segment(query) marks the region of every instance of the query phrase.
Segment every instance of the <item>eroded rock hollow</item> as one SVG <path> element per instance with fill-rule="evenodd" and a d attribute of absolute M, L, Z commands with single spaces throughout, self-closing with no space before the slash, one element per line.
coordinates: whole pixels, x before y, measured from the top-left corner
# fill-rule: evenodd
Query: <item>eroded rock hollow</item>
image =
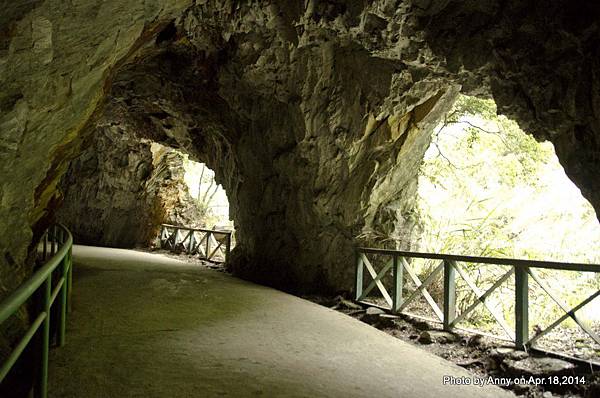
<path fill-rule="evenodd" d="M 153 245 L 162 223 L 197 226 L 200 216 L 199 210 L 190 194 L 184 179 L 185 172 L 183 155 L 174 150 L 139 138 L 123 124 L 117 124 L 114 117 L 109 125 L 99 123 L 90 137 L 93 141 L 81 155 L 72 161 L 68 171 L 61 180 L 60 189 L 63 194 L 63 200 L 57 215 L 59 220 L 70 228 L 76 242 L 84 244 L 129 248 L 136 246 L 147 247 Z"/>
<path fill-rule="evenodd" d="M 63 188 L 82 184 L 86 172 L 97 173 L 99 168 L 86 166 L 86 159 L 101 158 L 109 162 L 125 162 L 125 157 L 102 156 L 103 147 L 93 145 L 99 119 L 111 135 L 123 124 L 140 139 L 172 147 L 208 164 L 228 193 L 239 240 L 230 267 L 238 275 L 292 290 L 349 290 L 353 271 L 353 248 L 357 242 L 395 233 L 401 246 L 409 248 L 417 171 L 435 125 L 442 119 L 460 90 L 470 95 L 493 96 L 500 112 L 514 118 L 534 137 L 552 140 L 567 172 L 594 206 L 600 210 L 600 126 L 598 5 L 581 1 L 556 1 L 549 6 L 533 1 L 505 1 L 465 2 L 452 0 L 256 2 L 129 1 L 82 2 L 67 13 L 56 12 L 65 6 L 51 1 L 13 2 L 0 22 L 0 128 L 3 134 L 0 143 L 0 226 L 4 232 L 0 245 L 0 273 L 4 295 L 29 272 L 28 250 L 55 215 L 62 200 L 59 183 L 72 159 L 88 151 L 63 180 Z M 143 168 L 120 175 L 136 193 L 145 178 Z M 80 230 L 90 229 L 82 211 L 66 208 Z M 122 147 L 130 154 L 137 153 L 142 164 L 150 159 L 143 148 Z M 116 207 L 108 201 L 96 211 L 110 215 Z M 110 242 L 128 240 L 115 231 Z M 131 193 L 122 197 L 125 203 L 137 196 Z M 107 186 L 105 195 L 121 194 Z M 131 206 L 144 213 L 144 206 Z"/>

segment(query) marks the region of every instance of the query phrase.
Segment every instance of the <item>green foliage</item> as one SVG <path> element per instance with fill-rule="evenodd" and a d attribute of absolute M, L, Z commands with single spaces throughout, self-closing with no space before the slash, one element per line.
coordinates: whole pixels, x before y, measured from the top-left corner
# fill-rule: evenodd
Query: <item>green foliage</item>
<path fill-rule="evenodd" d="M 223 210 L 219 211 L 219 208 L 228 207 L 228 204 L 222 188 L 216 181 L 214 172 L 204 164 L 192 161 L 186 156 L 184 163 L 184 167 L 186 171 L 185 181 L 190 191 L 191 196 L 195 199 L 194 203 L 199 213 L 199 223 L 204 227 L 211 228 L 216 225 L 222 226 L 232 224 L 223 214 Z"/>
<path fill-rule="evenodd" d="M 496 106 L 493 100 L 489 99 L 479 99 L 479 98 L 461 95 L 457 100 L 452 109 L 446 117 L 446 123 L 456 123 L 466 116 L 478 117 L 490 120 L 496 119 Z"/>
<path fill-rule="evenodd" d="M 433 138 L 420 170 L 418 211 L 421 234 L 419 245 L 422 251 L 492 257 L 502 257 L 600 263 L 600 229 L 594 210 L 580 195 L 564 175 L 550 143 L 539 143 L 531 136 L 524 133 L 515 122 L 497 114 L 493 101 L 461 96 Z M 586 294 L 600 287 L 600 276 L 590 277 L 571 272 L 541 273 L 554 290 L 562 294 L 565 302 L 573 305 L 584 298 Z M 532 316 L 532 324 L 555 319 L 561 314 L 542 291 L 531 288 L 531 302 L 537 307 Z M 506 267 L 480 267 L 475 264 L 466 266 L 467 271 L 484 291 L 506 271 Z M 512 284 L 507 283 L 499 290 L 498 297 L 491 299 L 506 316 L 512 316 L 514 296 Z M 476 298 L 465 284 L 458 281 L 458 306 L 469 304 Z M 483 309 L 469 320 L 476 326 L 489 325 L 494 321 Z M 558 199 L 561 190 L 575 193 Z M 559 180 L 566 184 L 564 188 L 554 186 Z"/>

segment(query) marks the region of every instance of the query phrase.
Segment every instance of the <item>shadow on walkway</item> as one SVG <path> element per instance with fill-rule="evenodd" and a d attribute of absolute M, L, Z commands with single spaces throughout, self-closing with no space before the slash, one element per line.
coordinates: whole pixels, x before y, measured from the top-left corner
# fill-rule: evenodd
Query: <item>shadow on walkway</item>
<path fill-rule="evenodd" d="M 492 387 L 442 385 L 443 375 L 471 377 L 462 369 L 347 316 L 276 290 L 246 282 L 219 272 L 200 268 L 159 255 L 126 250 L 76 246 L 74 250 L 75 265 L 74 272 L 73 310 L 69 320 L 66 347 L 52 350 L 50 376 L 50 397 L 110 398 L 137 397 L 254 397 L 511 397 L 511 393 Z"/>

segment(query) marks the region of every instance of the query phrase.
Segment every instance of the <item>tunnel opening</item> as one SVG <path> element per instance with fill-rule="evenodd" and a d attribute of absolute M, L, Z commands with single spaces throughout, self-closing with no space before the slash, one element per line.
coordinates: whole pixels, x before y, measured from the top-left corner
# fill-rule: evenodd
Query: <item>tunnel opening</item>
<path fill-rule="evenodd" d="M 512 257 L 555 261 L 600 263 L 600 228 L 594 208 L 567 176 L 555 153 L 553 144 L 548 141 L 539 142 L 519 128 L 517 123 L 504 116 L 497 116 L 494 101 L 461 95 L 453 108 L 433 134 L 432 140 L 420 169 L 418 194 L 420 229 L 417 239 L 419 248 L 434 251 L 449 251 L 459 254 L 478 256 Z"/>
<path fill-rule="evenodd" d="M 536 137 L 551 139 L 567 172 L 598 210 L 600 201 L 598 165 L 598 28 L 593 17 L 598 8 L 560 0 L 548 8 L 522 2 L 460 2 L 454 1 L 364 2 L 348 8 L 310 2 L 305 8 L 282 3 L 255 2 L 232 7 L 215 2 L 188 5 L 183 2 L 128 4 L 112 2 L 82 4 L 72 13 L 58 13 L 48 4 L 6 14 L 15 21 L 0 21 L 1 80 L 7 91 L 0 103 L 0 123 L 4 135 L 0 147 L 3 179 L 0 189 L 0 224 L 9 232 L 0 244 L 1 295 L 7 295 L 33 272 L 30 252 L 56 215 L 62 190 L 66 195 L 57 219 L 72 220 L 73 230 L 84 229 L 89 244 L 136 245 L 140 231 L 146 231 L 150 204 L 140 200 L 139 184 L 126 185 L 126 181 L 142 181 L 151 174 L 148 143 L 157 141 L 208 163 L 230 194 L 232 215 L 243 237 L 231 269 L 239 276 L 291 291 L 351 290 L 355 247 L 402 230 L 405 247 L 413 248 L 412 234 L 420 229 L 413 201 L 417 187 L 414 174 L 429 141 L 429 128 L 443 114 L 457 86 L 495 98 L 501 111 L 514 117 Z M 66 171 L 67 190 L 56 188 L 71 159 L 84 152 L 77 160 L 88 187 L 79 191 L 75 172 Z M 131 142 L 123 132 L 133 131 L 147 141 Z M 92 178 L 106 159 L 111 166 L 101 170 L 102 180 Z M 86 152 L 89 143 L 110 160 Z M 94 142 L 96 136 L 113 135 L 116 139 Z M 381 244 L 391 247 L 397 243 L 392 239 Z M 95 225 L 86 230 L 81 220 Z M 107 151 L 106 144 L 121 151 Z M 100 130 L 93 124 L 101 117 Z"/>
<path fill-rule="evenodd" d="M 595 210 L 565 173 L 550 141 L 537 141 L 522 130 L 516 122 L 498 113 L 493 100 L 460 95 L 453 106 L 434 131 L 419 170 L 415 205 L 410 214 L 410 228 L 378 239 L 379 246 L 386 241 L 401 250 L 475 257 L 553 261 L 563 263 L 600 264 L 600 226 Z M 534 269 L 529 284 L 529 336 L 536 339 L 534 347 L 596 362 L 600 361 L 600 344 L 577 324 L 582 323 L 593 335 L 600 330 L 599 298 L 595 295 L 600 285 L 600 275 L 593 272 L 579 272 L 548 269 Z M 460 322 L 467 330 L 475 330 L 509 341 L 515 337 L 512 331 L 515 322 L 515 281 L 505 275 L 509 269 L 503 265 L 462 262 L 456 284 L 457 314 L 467 314 Z M 447 291 L 442 276 L 429 281 L 440 269 L 438 260 L 414 258 L 408 262 L 419 280 L 405 282 L 404 297 L 408 297 L 424 281 L 428 281 L 427 291 L 402 310 L 429 319 L 437 319 L 435 304 L 442 309 Z M 557 319 L 589 296 L 593 299 L 577 312 L 577 318 L 570 318 L 546 331 Z M 384 256 L 372 255 L 371 259 L 378 268 L 384 265 Z M 374 304 L 387 306 L 384 295 L 377 291 Z M 484 296 L 485 306 L 470 308 L 489 289 L 491 293 Z M 363 279 L 365 286 L 370 282 L 368 277 Z"/>
<path fill-rule="evenodd" d="M 215 172 L 204 163 L 191 160 L 188 155 L 184 155 L 184 161 L 183 166 L 185 170 L 184 180 L 189 189 L 190 195 L 195 201 L 200 213 L 199 225 L 203 227 L 214 229 L 235 229 L 234 222 L 230 217 L 229 200 L 226 191 L 222 185 L 216 181 L 216 177 Z"/>
<path fill-rule="evenodd" d="M 189 155 L 178 150 L 138 136 L 127 129 L 113 126 L 97 126 L 91 143 L 71 164 L 60 185 L 63 193 L 62 205 L 57 217 L 71 229 L 76 243 L 101 246 L 126 248 L 159 246 L 157 241 L 162 224 L 196 228 L 233 229 L 233 223 L 230 219 L 228 198 L 224 188 L 215 179 L 215 172 L 205 164 L 192 160 Z"/>

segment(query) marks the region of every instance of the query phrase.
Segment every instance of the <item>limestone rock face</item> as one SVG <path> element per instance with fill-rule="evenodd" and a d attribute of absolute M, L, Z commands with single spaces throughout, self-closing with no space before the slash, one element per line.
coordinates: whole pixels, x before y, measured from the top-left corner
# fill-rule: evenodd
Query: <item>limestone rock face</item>
<path fill-rule="evenodd" d="M 117 247 L 130 247 L 134 245 L 146 219 L 147 208 L 144 195 L 144 186 L 153 168 L 150 145 L 130 140 L 127 133 L 117 125 L 98 128 L 94 132 L 93 142 L 84 153 L 72 162 L 68 171 L 61 183 L 61 189 L 66 199 L 58 215 L 59 219 L 70 229 L 76 242 Z"/>
<path fill-rule="evenodd" d="M 433 53 L 440 57 L 445 68 L 454 75 L 462 76 L 463 92 L 491 93 L 498 106 L 498 111 L 518 121 L 524 131 L 534 135 L 538 140 L 550 140 L 567 174 L 578 186 L 600 216 L 600 76 L 600 48 L 597 43 L 600 38 L 600 3 L 581 0 L 542 2 L 516 0 L 469 2 L 456 0 L 432 1 L 415 0 L 412 7 L 416 28 L 424 33 L 423 37 Z"/>
<path fill-rule="evenodd" d="M 137 241 L 146 245 L 151 244 L 153 239 L 157 237 L 160 229 L 160 224 L 168 224 L 195 227 L 205 226 L 201 214 L 194 198 L 190 194 L 189 189 L 184 180 L 185 175 L 184 160 L 182 154 L 170 148 L 159 145 L 152 145 L 153 157 L 153 170 L 144 185 L 144 196 L 148 209 L 145 217 L 147 221 L 145 227 L 139 232 Z"/>
<path fill-rule="evenodd" d="M 123 108 L 122 112 L 140 134 L 149 139 L 182 149 L 215 170 L 217 179 L 227 190 L 238 233 L 238 244 L 230 266 L 238 275 L 287 288 L 349 288 L 353 272 L 354 238 L 358 235 L 385 235 L 411 225 L 410 214 L 416 186 L 416 171 L 429 144 L 430 132 L 451 105 L 458 90 L 457 86 L 425 71 L 419 84 L 412 84 L 403 64 L 399 61 L 375 56 L 359 44 L 360 27 L 354 32 L 346 32 L 326 19 L 315 21 L 312 14 L 275 7 L 241 6 L 237 10 L 215 2 L 192 8 L 178 23 L 170 36 L 116 74 L 109 97 L 110 103 Z M 287 12 L 307 29 L 298 33 L 281 14 Z"/>
<path fill-rule="evenodd" d="M 68 171 L 61 181 L 60 188 L 65 198 L 57 217 L 72 231 L 76 243 L 128 248 L 138 245 L 149 245 L 158 233 L 161 223 L 191 225 L 199 220 L 199 213 L 184 181 L 183 156 L 176 151 L 159 145 L 154 149 L 147 140 L 141 140 L 129 131 L 126 124 L 116 124 L 113 116 L 111 124 L 100 123 L 91 134 L 91 142 L 83 153 L 71 163 Z"/>
<path fill-rule="evenodd" d="M 599 162 L 598 5 L 592 2 L 559 0 L 549 6 L 533 1 L 378 0 L 365 2 L 319 1 L 292 2 L 280 1 L 232 2 L 214 1 L 82 1 L 68 8 L 58 1 L 16 2 L 0 25 L 0 174 L 0 229 L 10 231 L 0 242 L 0 273 L 4 291 L 15 285 L 32 243 L 57 209 L 57 185 L 70 160 L 90 146 L 93 125 L 99 118 L 125 120 L 139 137 L 179 149 L 208 164 L 227 191 L 238 231 L 238 245 L 230 265 L 237 274 L 289 289 L 348 289 L 353 273 L 352 251 L 358 235 L 367 243 L 378 236 L 396 233 L 403 248 L 409 248 L 417 168 L 429 143 L 431 131 L 451 105 L 459 88 L 468 94 L 495 97 L 501 112 L 513 117 L 539 139 L 552 139 L 566 171 L 596 208 L 600 209 Z"/>
<path fill-rule="evenodd" d="M 69 162 L 79 151 L 78 139 L 80 133 L 103 99 L 106 86 L 118 65 L 128 59 L 142 43 L 155 38 L 155 33 L 191 3 L 183 0 L 82 1 L 67 4 L 59 0 L 4 1 L 0 21 L 0 203 L 0 298 L 17 285 L 30 272 L 31 262 L 26 260 L 31 242 L 37 240 L 41 232 L 48 224 L 57 206 L 57 184 L 61 175 L 66 171 Z"/>

